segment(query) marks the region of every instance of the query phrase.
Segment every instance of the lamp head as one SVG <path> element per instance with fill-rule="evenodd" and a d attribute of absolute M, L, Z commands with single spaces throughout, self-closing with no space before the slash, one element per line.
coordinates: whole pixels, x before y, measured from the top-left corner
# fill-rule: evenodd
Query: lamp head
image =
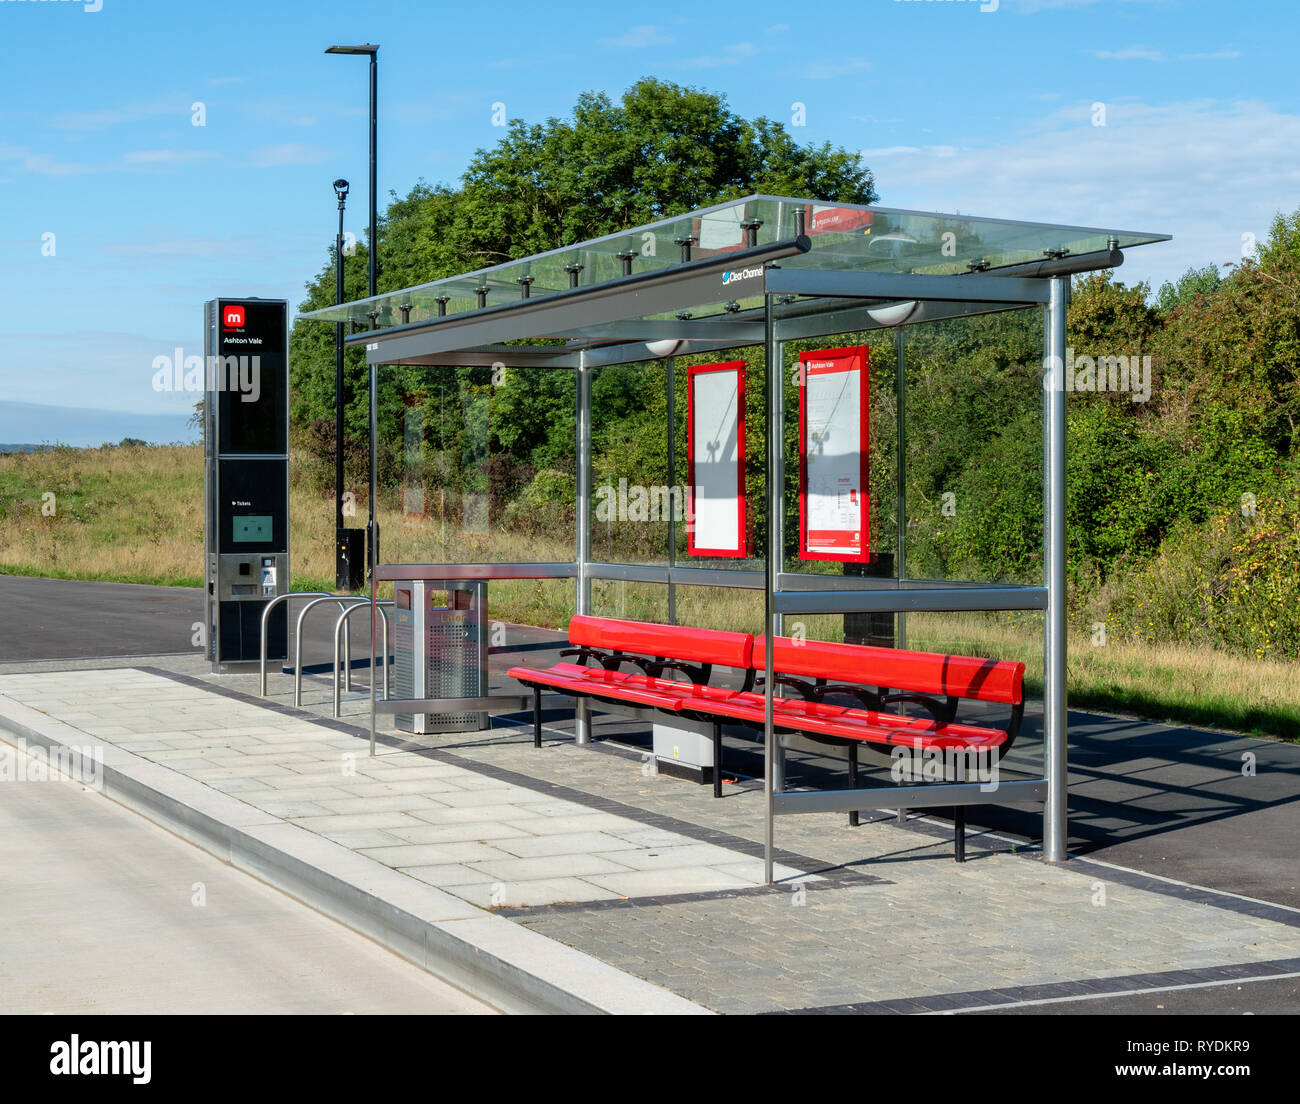
<path fill-rule="evenodd" d="M 682 339 L 662 339 L 644 343 L 647 351 L 656 359 L 672 356 L 686 344 Z"/>

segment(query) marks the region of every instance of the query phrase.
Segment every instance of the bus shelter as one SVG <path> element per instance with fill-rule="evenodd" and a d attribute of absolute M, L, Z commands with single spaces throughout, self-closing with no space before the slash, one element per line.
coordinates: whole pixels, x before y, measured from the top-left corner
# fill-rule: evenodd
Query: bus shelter
<path fill-rule="evenodd" d="M 830 790 L 788 785 L 773 720 L 773 648 L 765 649 L 763 761 L 766 878 L 771 881 L 776 816 L 808 812 L 1042 802 L 1044 858 L 1067 859 L 1066 399 L 1073 382 L 1067 363 L 1066 320 L 1071 275 L 1121 265 L 1124 249 L 1168 239 L 1167 235 L 916 212 L 756 194 L 568 247 L 303 315 L 351 324 L 350 344 L 365 348 L 370 374 L 369 506 L 373 671 L 379 586 L 408 580 L 473 581 L 476 585 L 572 587 L 571 610 L 588 615 L 604 600 L 593 588 L 634 583 L 663 590 L 662 619 L 676 624 L 689 594 L 727 592 L 762 599 L 760 628 L 765 640 L 828 617 L 891 618 L 895 643 L 906 643 L 908 615 L 1029 612 L 1042 618 L 1043 711 L 1036 759 L 991 791 L 977 781 Z M 1020 312 L 1033 328 L 1035 349 L 1016 398 L 1041 434 L 1041 562 L 1032 579 L 966 571 L 961 578 L 931 577 L 915 552 L 916 504 L 908 502 L 909 388 L 917 386 L 909 335 L 1003 312 Z M 489 470 L 482 403 L 466 400 L 465 369 L 488 374 L 488 388 L 515 370 L 530 380 L 510 401 L 572 390 L 572 511 L 558 510 L 549 531 L 572 526 L 562 542 L 494 540 L 494 497 L 429 471 L 478 449 L 477 470 Z M 636 502 L 653 537 L 624 542 L 614 537 L 637 493 L 593 473 L 593 388 L 614 366 L 653 366 L 661 380 L 669 484 L 686 463 L 687 524 L 674 503 L 662 517 Z M 834 504 L 807 491 L 817 478 L 853 483 L 816 445 L 811 383 L 822 369 L 833 373 L 816 384 L 840 430 L 861 433 L 862 482 L 847 492 L 850 521 L 838 532 Z M 371 754 L 378 715 L 520 710 L 520 694 L 379 699 L 371 678 Z M 579 699 L 574 726 L 578 743 L 592 739 L 591 709 Z M 944 387 L 944 368 L 930 357 L 923 381 L 928 392 Z M 862 360 L 852 401 L 842 401 L 854 354 Z M 682 433 L 682 384 L 692 408 Z M 866 460 L 878 450 L 885 459 L 871 475 Z M 431 433 L 456 444 L 430 451 Z M 747 364 L 762 386 L 744 390 Z M 745 440 L 763 449 L 746 464 Z"/>

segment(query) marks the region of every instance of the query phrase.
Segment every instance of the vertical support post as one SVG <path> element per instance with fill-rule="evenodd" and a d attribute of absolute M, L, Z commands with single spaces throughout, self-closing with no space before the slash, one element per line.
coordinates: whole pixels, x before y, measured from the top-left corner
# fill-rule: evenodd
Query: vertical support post
<path fill-rule="evenodd" d="M 777 519 L 781 506 L 781 488 L 775 481 L 782 450 L 783 436 L 777 416 L 782 368 L 777 346 L 772 293 L 764 293 L 764 328 L 766 412 L 765 434 L 767 443 L 765 462 L 766 528 L 764 607 L 765 664 L 764 701 L 764 792 L 765 796 L 764 883 L 770 885 L 773 881 L 774 810 L 776 741 L 773 719 L 774 673 L 774 595 L 784 550 L 776 545 Z"/>
<path fill-rule="evenodd" d="M 377 292 L 377 73 L 377 47 L 370 53 L 369 66 L 369 237 L 368 262 L 368 295 L 372 300 Z"/>
<path fill-rule="evenodd" d="M 667 562 L 670 570 L 675 566 L 676 552 L 676 508 L 677 500 L 673 492 L 676 481 L 675 358 L 669 356 L 665 362 L 666 375 L 667 441 L 668 448 L 669 506 Z M 667 588 L 668 624 L 676 625 L 676 600 L 675 585 L 670 575 Z"/>
<path fill-rule="evenodd" d="M 377 515 L 377 363 L 369 361 L 369 458 L 368 533 L 370 600 L 370 665 L 369 690 L 370 712 L 370 739 L 369 756 L 374 758 L 376 745 L 376 681 L 375 677 L 377 622 L 378 617 L 376 569 L 379 555 L 379 541 Z"/>
<path fill-rule="evenodd" d="M 778 441 L 773 457 L 772 479 L 777 490 L 778 510 L 768 521 L 774 536 L 776 552 L 776 575 L 772 576 L 773 587 L 777 576 L 783 571 L 786 542 L 784 503 L 785 477 L 784 446 L 785 404 L 784 398 L 785 372 L 784 342 L 774 341 L 776 380 L 772 424 L 776 429 Z M 774 789 L 778 792 L 785 788 L 785 751 L 778 738 L 774 744 L 773 765 Z M 784 614 L 773 612 L 771 636 L 785 635 Z"/>
<path fill-rule="evenodd" d="M 1043 827 L 1044 861 L 1059 862 L 1067 861 L 1068 731 L 1066 672 L 1067 629 L 1066 614 L 1066 400 L 1064 373 L 1069 277 L 1051 278 L 1049 303 L 1046 310 L 1045 417 L 1045 448 L 1044 485 L 1046 514 L 1044 521 L 1046 586 L 1048 593 L 1044 645 L 1044 766 L 1047 788 Z"/>
<path fill-rule="evenodd" d="M 576 550 L 577 570 L 575 608 L 578 614 L 590 613 L 590 581 L 588 576 L 591 542 L 591 463 L 592 441 L 591 406 L 591 367 L 587 364 L 585 353 L 581 353 L 577 373 L 576 400 L 577 407 L 576 428 L 576 491 L 577 495 L 576 522 L 577 531 Z M 581 698 L 575 705 L 575 739 L 578 744 L 590 743 L 590 713 L 587 701 Z"/>
<path fill-rule="evenodd" d="M 370 757 L 375 755 L 376 731 L 375 707 L 376 689 L 375 671 L 376 655 L 376 637 L 378 629 L 377 586 L 374 571 L 378 561 L 377 486 L 377 365 L 372 361 L 369 366 L 370 443 L 369 458 L 369 527 L 370 623 L 370 664 L 369 673 L 371 713 Z M 377 49 L 369 54 L 369 214 L 368 293 L 372 301 L 377 293 Z M 371 329 L 375 327 L 375 317 L 371 314 Z"/>
<path fill-rule="evenodd" d="M 906 340 L 903 326 L 898 326 L 895 335 L 896 376 L 895 383 L 896 411 L 896 543 L 895 564 L 897 576 L 900 583 L 906 578 L 906 562 L 905 555 L 907 510 L 906 487 Z M 906 613 L 898 612 L 895 616 L 895 646 L 900 649 L 907 649 Z"/>
<path fill-rule="evenodd" d="M 722 797 L 722 782 L 721 725 L 720 721 L 714 721 L 712 728 L 712 751 L 713 795 L 715 799 Z"/>
<path fill-rule="evenodd" d="M 858 747 L 857 742 L 849 744 L 848 753 L 848 788 L 855 791 L 858 786 L 858 772 L 859 768 Z M 848 822 L 850 827 L 858 827 L 860 823 L 860 814 L 858 810 L 853 810 L 848 813 Z"/>

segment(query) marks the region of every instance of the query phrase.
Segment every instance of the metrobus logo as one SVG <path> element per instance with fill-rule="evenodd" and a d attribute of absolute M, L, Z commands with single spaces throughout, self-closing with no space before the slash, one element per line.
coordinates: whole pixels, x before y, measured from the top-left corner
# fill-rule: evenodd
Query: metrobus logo
<path fill-rule="evenodd" d="M 227 305 L 223 310 L 223 324 L 224 328 L 229 329 L 242 328 L 245 324 L 245 308 L 241 305 Z"/>
<path fill-rule="evenodd" d="M 748 268 L 741 270 L 731 270 L 725 271 L 722 275 L 722 282 L 723 286 L 736 282 L 753 278 L 762 275 L 763 270 L 760 266 L 756 268 Z"/>

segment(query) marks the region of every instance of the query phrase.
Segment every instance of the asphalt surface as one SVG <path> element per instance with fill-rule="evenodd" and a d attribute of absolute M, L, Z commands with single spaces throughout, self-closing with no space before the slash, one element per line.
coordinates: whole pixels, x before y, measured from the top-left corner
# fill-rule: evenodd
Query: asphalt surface
<path fill-rule="evenodd" d="M 1029 1003 L 978 1013 L 982 1015 L 1081 1015 L 1207 1016 L 1296 1014 L 1300 1009 L 1300 978 L 1287 978 L 1193 988 L 1146 992 L 1120 997 Z"/>
<path fill-rule="evenodd" d="M 187 654 L 202 654 L 203 648 L 192 642 L 204 619 L 204 600 L 201 588 L 166 587 L 0 575 L 0 662 Z M 328 615 L 329 606 L 320 606 L 307 621 L 304 645 L 304 669 L 332 665 L 334 617 Z M 357 614 L 352 625 L 355 638 L 365 618 Z M 354 667 L 368 665 L 368 659 L 354 662 Z M 363 650 L 356 646 L 354 656 Z"/>
<path fill-rule="evenodd" d="M 0 662 L 164 654 L 199 651 L 192 643 L 195 622 L 202 623 L 204 615 L 202 589 L 178 588 L 9 576 L 0 576 Z"/>
<path fill-rule="evenodd" d="M 7 840 L 0 884 L 0 1013 L 491 1013 L 491 1008 L 276 890 L 244 874 L 79 783 L 66 781 L 5 782 L 0 797 L 0 838 Z"/>

